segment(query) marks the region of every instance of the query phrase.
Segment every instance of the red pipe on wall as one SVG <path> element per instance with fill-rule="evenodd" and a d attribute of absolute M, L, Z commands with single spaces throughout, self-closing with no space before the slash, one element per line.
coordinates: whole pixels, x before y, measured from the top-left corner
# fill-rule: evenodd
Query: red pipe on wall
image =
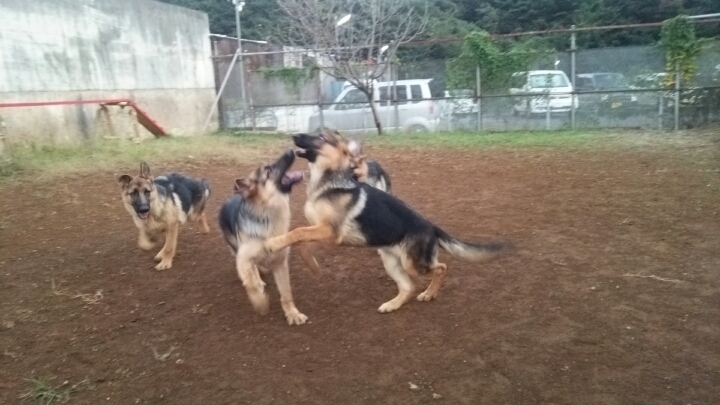
<path fill-rule="evenodd" d="M 98 100 L 82 100 L 60 101 L 32 102 L 6 103 L 0 103 L 0 108 L 26 107 L 49 106 L 74 105 L 90 104 L 111 105 L 119 105 L 124 103 L 136 110 L 138 122 L 150 132 L 157 137 L 168 136 L 165 130 L 154 121 L 130 99 L 100 99 Z"/>
<path fill-rule="evenodd" d="M 133 104 L 132 100 L 128 99 L 102 99 L 98 100 L 84 100 L 62 101 L 33 102 L 7 103 L 0 103 L 0 108 L 25 107 L 45 106 L 62 105 L 96 104 L 115 104 L 124 103 Z"/>

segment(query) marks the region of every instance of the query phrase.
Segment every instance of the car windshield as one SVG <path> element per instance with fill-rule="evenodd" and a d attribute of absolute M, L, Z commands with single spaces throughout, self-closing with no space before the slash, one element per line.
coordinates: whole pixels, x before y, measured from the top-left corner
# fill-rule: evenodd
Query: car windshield
<path fill-rule="evenodd" d="M 621 89 L 629 87 L 628 83 L 624 75 L 617 73 L 613 73 L 611 74 L 604 74 L 596 75 L 595 80 L 598 88 L 603 89 Z"/>
<path fill-rule="evenodd" d="M 535 74 L 529 76 L 529 83 L 532 88 L 549 88 L 566 87 L 568 86 L 568 82 L 564 75 L 557 73 L 549 73 L 547 74 Z"/>

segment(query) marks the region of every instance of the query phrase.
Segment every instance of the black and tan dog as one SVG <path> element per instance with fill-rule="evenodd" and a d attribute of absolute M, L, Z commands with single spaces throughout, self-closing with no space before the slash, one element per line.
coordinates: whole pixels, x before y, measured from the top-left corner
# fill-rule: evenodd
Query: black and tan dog
<path fill-rule="evenodd" d="M 262 247 L 267 238 L 284 234 L 289 230 L 291 215 L 289 201 L 289 195 L 294 185 L 303 179 L 302 172 L 288 171 L 295 158 L 293 151 L 289 150 L 273 164 L 259 167 L 244 179 L 237 179 L 235 185 L 236 194 L 227 200 L 222 207 L 219 216 L 220 227 L 236 258 L 236 265 L 239 276 L 256 311 L 263 315 L 268 313 L 269 304 L 260 273 L 272 272 L 276 284 L 280 293 L 281 305 L 288 323 L 300 325 L 307 321 L 307 317 L 298 311 L 294 304 L 290 284 L 288 264 L 289 248 L 270 253 Z"/>
<path fill-rule="evenodd" d="M 296 155 L 309 161 L 310 173 L 307 188 L 307 198 L 304 208 L 305 216 L 312 226 L 297 228 L 286 234 L 269 239 L 264 246 L 270 251 L 278 251 L 299 242 L 323 241 L 346 246 L 367 246 L 380 247 L 384 266 L 388 274 L 397 284 L 399 292 L 395 298 L 381 305 L 378 310 L 384 313 L 399 309 L 413 295 L 414 285 L 409 275 L 432 272 L 432 278 L 429 287 L 416 298 L 421 301 L 428 301 L 435 298 L 447 272 L 447 266 L 437 260 L 439 246 L 456 258 L 474 261 L 488 259 L 508 250 L 509 244 L 497 242 L 480 245 L 459 241 L 425 219 L 401 201 L 393 196 L 354 179 L 349 169 L 350 157 L 346 141 L 338 134 L 326 133 L 318 136 L 299 134 L 294 136 L 294 144 L 300 148 Z"/>
<path fill-rule="evenodd" d="M 206 178 L 199 181 L 179 173 L 168 173 L 153 179 L 147 162 L 141 162 L 140 175 L 133 177 L 126 174 L 119 177 L 122 199 L 125 207 L 132 217 L 135 224 L 139 230 L 138 246 L 144 250 L 151 250 L 155 244 L 154 240 L 161 235 L 165 236 L 165 245 L 156 256 L 155 260 L 161 262 L 155 267 L 158 271 L 171 268 L 177 245 L 177 239 L 180 225 L 185 224 L 188 220 L 200 222 L 205 233 L 210 232 L 205 215 L 205 207 L 210 194 L 210 188 Z"/>
<path fill-rule="evenodd" d="M 348 150 L 350 154 L 350 166 L 356 179 L 361 182 L 366 183 L 378 189 L 392 194 L 391 183 L 389 175 L 376 160 L 368 158 L 364 153 L 364 141 L 349 140 L 348 145 Z"/>

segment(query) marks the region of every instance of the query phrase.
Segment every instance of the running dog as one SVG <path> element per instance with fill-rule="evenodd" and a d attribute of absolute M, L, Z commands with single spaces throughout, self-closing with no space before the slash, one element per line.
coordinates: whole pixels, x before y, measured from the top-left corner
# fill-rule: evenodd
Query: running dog
<path fill-rule="evenodd" d="M 288 150 L 274 164 L 257 167 L 247 178 L 235 180 L 235 194 L 224 203 L 219 214 L 219 222 L 221 230 L 235 257 L 238 274 L 256 311 L 264 316 L 269 310 L 269 301 L 264 289 L 265 285 L 259 272 L 272 272 L 276 284 L 280 294 L 282 308 L 289 325 L 299 325 L 307 322 L 307 316 L 299 312 L 293 301 L 290 282 L 288 264 L 289 248 L 279 249 L 271 254 L 262 247 L 265 240 L 271 237 L 284 234 L 289 230 L 291 217 L 289 195 L 294 185 L 303 179 L 302 172 L 288 171 L 294 162 L 295 156 L 292 150 Z"/>
<path fill-rule="evenodd" d="M 153 179 L 148 165 L 145 161 L 141 162 L 139 175 L 134 177 L 126 174 L 119 177 L 122 200 L 127 211 L 131 214 L 133 221 L 139 230 L 138 246 L 145 251 L 154 248 L 156 237 L 165 235 L 165 245 L 155 257 L 155 261 L 159 261 L 155 268 L 160 271 L 171 268 L 176 251 L 179 226 L 186 223 L 188 219 L 199 222 L 205 234 L 209 232 L 205 214 L 205 207 L 210 194 L 210 187 L 207 180 L 203 179 L 199 181 L 179 173 L 168 173 Z"/>
<path fill-rule="evenodd" d="M 386 192 L 392 194 L 390 177 L 388 174 L 377 161 L 366 157 L 363 152 L 364 141 L 358 141 L 352 140 L 348 142 L 348 150 L 350 154 L 350 166 L 356 179 L 361 182 L 366 183 L 378 189 Z"/>
<path fill-rule="evenodd" d="M 472 244 L 455 239 L 438 227 L 425 219 L 396 197 L 354 179 L 349 169 L 351 157 L 346 141 L 338 134 L 325 133 L 321 135 L 297 134 L 292 138 L 298 149 L 297 156 L 308 160 L 310 171 L 307 188 L 307 198 L 304 208 L 305 215 L 311 226 L 297 228 L 286 234 L 269 239 L 264 246 L 268 251 L 275 252 L 300 242 L 322 241 L 347 246 L 366 246 L 379 247 L 386 272 L 396 282 L 399 291 L 397 296 L 379 307 L 379 312 L 387 313 L 398 309 L 409 300 L 415 288 L 409 275 L 432 273 L 432 279 L 427 289 L 416 297 L 420 302 L 435 299 L 447 273 L 447 265 L 438 262 L 438 246 L 457 258 L 472 261 L 480 261 L 494 257 L 509 250 L 510 244 L 502 242 L 482 244 Z"/>

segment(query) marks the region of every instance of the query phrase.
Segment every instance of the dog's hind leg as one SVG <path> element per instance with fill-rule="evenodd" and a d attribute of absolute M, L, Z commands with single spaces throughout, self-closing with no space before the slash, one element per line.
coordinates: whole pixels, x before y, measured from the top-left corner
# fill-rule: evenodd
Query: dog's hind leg
<path fill-rule="evenodd" d="M 210 231 L 210 229 L 207 221 L 205 212 L 204 212 L 199 216 L 198 221 L 200 223 L 202 227 L 203 233 L 209 233 Z"/>
<path fill-rule="evenodd" d="M 165 270 L 171 268 L 173 259 L 176 251 L 179 228 L 179 224 L 175 223 L 168 227 L 165 238 L 165 244 L 161 251 L 156 255 L 155 260 L 160 260 L 160 263 L 155 268 L 158 270 Z"/>
<path fill-rule="evenodd" d="M 436 297 L 441 286 L 447 275 L 447 267 L 445 264 L 435 261 L 434 265 L 431 267 L 432 277 L 431 281 L 427 289 L 416 297 L 418 301 L 428 301 L 432 300 Z"/>
<path fill-rule="evenodd" d="M 304 243 L 298 244 L 298 251 L 303 261 L 310 272 L 315 276 L 320 275 L 320 268 L 318 263 L 315 257 L 313 252 L 315 247 L 315 243 L 311 242 Z"/>
<path fill-rule="evenodd" d="M 269 300 L 264 290 L 265 284 L 260 276 L 258 268 L 248 256 L 243 253 L 242 247 L 236 257 L 236 265 L 239 277 L 242 283 L 245 288 L 252 305 L 257 312 L 262 315 L 266 315 L 269 311 Z"/>
<path fill-rule="evenodd" d="M 412 296 L 414 289 L 414 285 L 403 265 L 401 258 L 389 249 L 380 249 L 379 252 L 382 258 L 385 269 L 387 273 L 396 283 L 398 287 L 398 295 L 391 300 L 386 302 L 379 307 L 378 311 L 382 313 L 392 312 L 400 308 Z"/>
<path fill-rule="evenodd" d="M 283 310 L 287 321 L 289 325 L 300 325 L 305 323 L 308 318 L 297 309 L 294 303 L 291 288 L 289 271 L 287 257 L 283 263 L 277 266 L 273 271 L 274 279 L 280 294 L 281 304 Z"/>

